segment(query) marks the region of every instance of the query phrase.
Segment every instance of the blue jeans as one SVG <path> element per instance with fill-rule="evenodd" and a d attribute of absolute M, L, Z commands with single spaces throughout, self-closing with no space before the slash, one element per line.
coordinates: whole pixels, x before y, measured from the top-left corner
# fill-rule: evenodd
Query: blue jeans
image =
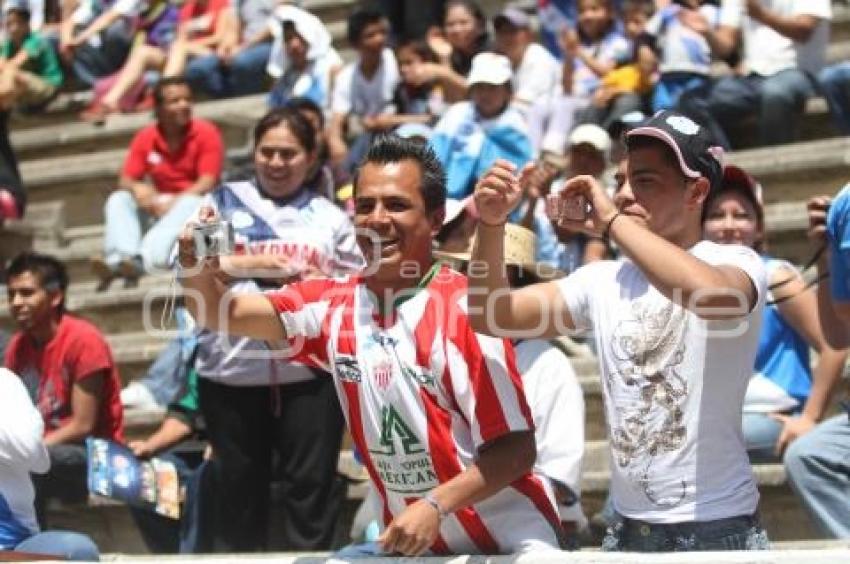
<path fill-rule="evenodd" d="M 820 72 L 818 79 L 830 110 L 838 128 L 845 135 L 850 135 L 850 61 L 844 61 L 825 68 Z"/>
<path fill-rule="evenodd" d="M 787 449 L 784 459 L 787 475 L 791 485 L 814 521 L 825 534 L 835 538 L 850 539 L 850 413 L 839 415 L 823 422 L 807 434 L 795 440 Z"/>
<path fill-rule="evenodd" d="M 38 533 L 28 538 L 16 547 L 15 551 L 57 556 L 63 559 L 73 561 L 99 561 L 99 552 L 97 547 L 88 536 L 77 533 L 56 530 Z"/>
<path fill-rule="evenodd" d="M 755 516 L 741 516 L 701 522 L 690 522 L 671 524 L 654 524 L 626 518 L 617 515 L 615 521 L 607 530 L 601 546 L 601 551 L 662 552 L 744 550 L 769 550 L 768 537 Z"/>
<path fill-rule="evenodd" d="M 679 109 L 708 129 L 719 144 L 728 150 L 732 146 L 723 126 L 728 126 L 754 113 L 758 119 L 759 139 L 762 146 L 791 143 L 797 138 L 797 123 L 804 110 L 805 101 L 816 93 L 812 79 L 798 69 L 789 69 L 767 77 L 756 75 L 724 77 L 703 87 L 683 93 L 679 101 Z"/>
<path fill-rule="evenodd" d="M 700 88 L 704 88 L 709 82 L 709 78 L 705 76 L 692 73 L 664 73 L 661 76 L 652 93 L 652 111 L 655 112 L 666 109 L 670 109 L 675 107 L 683 93 Z"/>
<path fill-rule="evenodd" d="M 106 220 L 104 242 L 104 253 L 106 262 L 111 266 L 116 266 L 124 259 L 141 259 L 144 270 L 150 272 L 156 269 L 169 269 L 169 261 L 176 239 L 185 223 L 198 208 L 202 198 L 195 195 L 182 195 L 165 215 L 157 219 L 152 218 L 140 209 L 132 194 L 125 190 L 119 190 L 112 193 L 107 200 L 104 210 Z M 150 224 L 150 229 L 143 229 Z"/>
<path fill-rule="evenodd" d="M 185 75 L 194 91 L 202 91 L 215 98 L 238 96 L 259 93 L 265 91 L 266 67 L 271 50 L 271 42 L 266 42 L 242 50 L 235 56 L 229 65 L 224 65 L 221 59 L 216 55 L 208 55 L 191 59 L 186 68 Z"/>
<path fill-rule="evenodd" d="M 174 313 L 177 323 L 177 328 L 180 334 L 171 340 L 152 363 L 141 383 L 145 385 L 154 397 L 157 403 L 164 407 L 173 402 L 180 400 L 186 391 L 188 375 L 193 363 L 197 346 L 197 335 L 189 329 L 189 315 L 185 307 L 177 307 Z"/>
<path fill-rule="evenodd" d="M 372 541 L 359 544 L 352 544 L 344 547 L 335 552 L 331 558 L 335 559 L 352 560 L 370 558 L 381 557 L 387 555 L 376 541 Z"/>
<path fill-rule="evenodd" d="M 742 428 L 748 455 L 752 463 L 778 462 L 779 458 L 774 451 L 776 443 L 783 429 L 783 424 L 770 418 L 767 414 L 755 413 L 743 413 Z"/>

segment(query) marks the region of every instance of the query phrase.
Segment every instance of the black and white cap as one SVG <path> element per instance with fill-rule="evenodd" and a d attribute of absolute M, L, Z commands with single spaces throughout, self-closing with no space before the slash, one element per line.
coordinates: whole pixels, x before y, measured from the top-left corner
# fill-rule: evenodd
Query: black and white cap
<path fill-rule="evenodd" d="M 721 184 L 723 177 L 723 150 L 713 139 L 707 130 L 683 114 L 669 110 L 662 110 L 638 127 L 630 130 L 626 135 L 626 143 L 636 137 L 650 137 L 660 140 L 671 148 L 676 156 L 683 175 L 693 179 L 704 177 L 708 179 L 712 190 L 716 190 Z"/>

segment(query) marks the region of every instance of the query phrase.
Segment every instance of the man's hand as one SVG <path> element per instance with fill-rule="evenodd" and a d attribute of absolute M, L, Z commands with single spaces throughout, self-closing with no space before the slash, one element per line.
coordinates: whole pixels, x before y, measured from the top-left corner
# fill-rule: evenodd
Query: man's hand
<path fill-rule="evenodd" d="M 386 553 L 400 553 L 406 556 L 418 556 L 426 552 L 436 539 L 439 533 L 440 517 L 436 508 L 426 501 L 421 499 L 408 507 L 390 523 L 381 536 L 377 539 Z"/>
<path fill-rule="evenodd" d="M 177 196 L 173 194 L 158 194 L 150 204 L 149 211 L 154 217 L 159 218 L 163 217 L 173 206 L 177 200 Z"/>
<path fill-rule="evenodd" d="M 811 431 L 818 423 L 812 419 L 804 415 L 796 416 L 791 416 L 780 414 L 770 414 L 770 417 L 784 426 L 775 446 L 775 452 L 779 457 L 793 441 Z"/>
<path fill-rule="evenodd" d="M 563 189 L 558 193 L 558 197 L 563 200 L 577 198 L 583 196 L 592 208 L 588 216 L 584 221 L 561 218 L 557 219 L 557 226 L 575 232 L 580 231 L 592 237 L 601 237 L 617 214 L 618 210 L 607 194 L 605 190 L 596 179 L 588 175 L 581 175 L 568 180 L 565 184 Z"/>
<path fill-rule="evenodd" d="M 826 223 L 827 215 L 832 199 L 828 196 L 818 196 L 810 199 L 807 204 L 807 208 L 809 223 L 807 234 L 811 241 L 817 243 L 822 243 L 826 241 L 826 234 L 827 230 Z"/>
<path fill-rule="evenodd" d="M 506 223 L 508 216 L 519 203 L 523 194 L 522 186 L 530 176 L 533 170 L 533 164 L 526 165 L 518 179 L 515 175 L 516 168 L 513 163 L 498 159 L 491 168 L 477 183 L 474 193 L 474 198 L 480 221 L 487 225 L 500 225 Z"/>
<path fill-rule="evenodd" d="M 448 61 L 451 55 L 453 49 L 450 43 L 444 37 L 441 30 L 437 26 L 433 26 L 427 31 L 426 40 L 428 45 L 437 56 L 439 60 Z"/>
<path fill-rule="evenodd" d="M 150 446 L 147 441 L 143 440 L 135 440 L 129 442 L 128 446 L 135 456 L 139 458 L 147 458 L 154 454 L 154 450 Z"/>

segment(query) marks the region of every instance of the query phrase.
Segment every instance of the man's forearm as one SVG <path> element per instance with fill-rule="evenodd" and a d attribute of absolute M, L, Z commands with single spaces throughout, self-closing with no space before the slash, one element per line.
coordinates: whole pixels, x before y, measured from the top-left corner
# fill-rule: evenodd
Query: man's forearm
<path fill-rule="evenodd" d="M 180 278 L 183 288 L 184 301 L 187 309 L 199 326 L 212 330 L 217 330 L 221 325 L 222 312 L 220 310 L 227 289 L 222 281 L 212 274 L 204 272 L 199 274 L 190 275 Z"/>
<path fill-rule="evenodd" d="M 81 443 L 93 432 L 93 425 L 89 425 L 71 418 L 65 425 L 49 433 L 44 440 L 45 445 L 50 446 L 59 444 Z"/>
<path fill-rule="evenodd" d="M 822 419 L 828 407 L 833 390 L 842 377 L 847 356 L 847 351 L 829 348 L 822 350 L 813 374 L 813 384 L 809 396 L 801 413 L 816 423 Z"/>
<path fill-rule="evenodd" d="M 788 17 L 784 17 L 768 9 L 762 8 L 758 15 L 755 19 L 764 25 L 768 26 L 778 33 L 795 41 L 801 43 L 808 41 L 821 19 L 811 15 L 799 15 Z"/>
<path fill-rule="evenodd" d="M 184 191 L 185 194 L 203 195 L 210 191 L 215 185 L 217 181 L 217 177 L 210 175 L 203 175 L 198 178 L 198 180 Z"/>
<path fill-rule="evenodd" d="M 504 225 L 492 226 L 478 222 L 476 241 L 470 261 L 468 280 L 469 280 L 469 320 L 474 331 L 492 335 L 494 328 L 487 325 L 488 309 L 498 316 L 500 312 L 505 315 L 510 314 L 510 308 L 488 303 L 490 299 L 509 300 L 509 284 L 504 263 Z M 494 320 L 498 328 L 506 326 L 505 320 L 498 317 Z"/>
<path fill-rule="evenodd" d="M 507 434 L 497 439 L 480 451 L 478 461 L 455 477 L 434 489 L 431 493 L 444 512 L 452 513 L 479 502 L 492 496 L 531 470 L 536 456 L 536 449 L 533 431 L 522 431 Z"/>

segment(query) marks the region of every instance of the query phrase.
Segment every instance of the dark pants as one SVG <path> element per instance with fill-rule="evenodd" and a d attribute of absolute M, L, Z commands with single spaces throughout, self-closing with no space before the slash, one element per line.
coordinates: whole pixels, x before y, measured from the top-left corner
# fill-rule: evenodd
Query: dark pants
<path fill-rule="evenodd" d="M 265 551 L 269 541 L 270 485 L 273 479 L 280 482 L 283 523 L 275 531 L 275 548 L 291 551 L 329 549 L 346 488 L 336 471 L 343 426 L 343 419 L 330 377 L 319 372 L 315 380 L 276 387 L 243 387 L 222 385 L 201 377 L 198 384 L 200 403 L 213 453 L 212 468 L 217 492 L 215 509 L 217 517 L 215 550 L 227 552 Z M 274 453 L 277 457 L 279 476 L 273 473 Z"/>
<path fill-rule="evenodd" d="M 753 550 L 769 550 L 769 539 L 761 526 L 757 516 L 740 516 L 700 522 L 690 522 L 671 524 L 655 524 L 615 515 L 613 524 L 609 526 L 602 543 L 601 551 L 658 552 Z"/>
<path fill-rule="evenodd" d="M 48 499 L 55 498 L 67 503 L 78 503 L 85 502 L 88 498 L 87 475 L 87 455 L 85 446 L 78 444 L 61 444 L 47 447 L 50 460 L 50 470 L 44 475 L 32 474 L 35 491 L 35 509 L 40 528 L 45 531 L 48 527 L 46 512 Z"/>
<path fill-rule="evenodd" d="M 390 21 L 393 33 L 396 39 L 419 39 L 424 38 L 430 26 L 441 26 L 445 0 L 379 0 L 379 7 Z"/>

